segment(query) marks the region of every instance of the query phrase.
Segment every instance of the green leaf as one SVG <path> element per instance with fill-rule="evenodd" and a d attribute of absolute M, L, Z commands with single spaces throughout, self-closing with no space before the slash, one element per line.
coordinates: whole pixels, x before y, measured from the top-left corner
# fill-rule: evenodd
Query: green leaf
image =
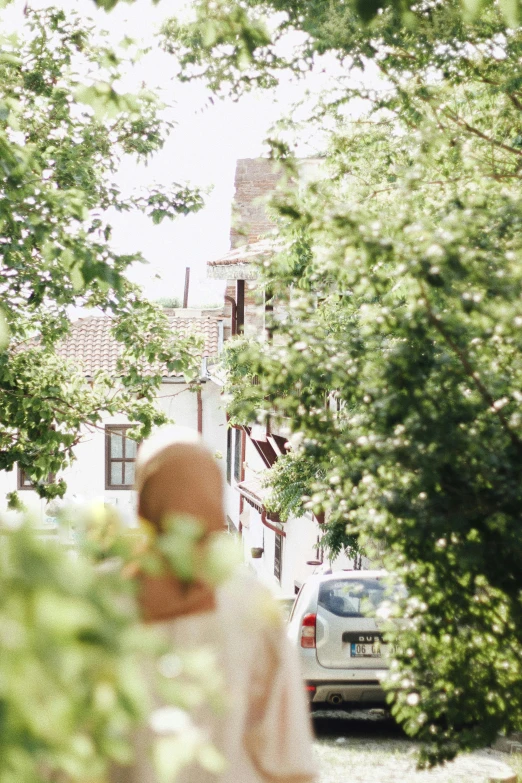
<path fill-rule="evenodd" d="M 76 292 L 80 292 L 85 287 L 85 281 L 80 266 L 77 264 L 73 264 L 70 269 L 70 279 L 74 289 Z"/>
<path fill-rule="evenodd" d="M 226 770 L 228 765 L 227 761 L 222 754 L 218 752 L 216 748 L 211 745 L 207 744 L 200 748 L 197 757 L 198 762 L 201 766 L 201 767 L 214 775 L 222 775 Z"/>
<path fill-rule="evenodd" d="M 471 22 L 478 18 L 479 15 L 483 6 L 483 0 L 462 0 L 465 18 Z"/>
<path fill-rule="evenodd" d="M 518 28 L 520 21 L 520 11 L 519 0 L 498 0 L 499 7 L 509 27 L 514 28 Z"/>
<path fill-rule="evenodd" d="M 102 8 L 107 11 L 111 10 L 118 4 L 119 0 L 94 0 L 94 1 L 98 7 Z"/>
<path fill-rule="evenodd" d="M 97 119 L 110 118 L 115 118 L 122 109 L 121 104 L 122 97 L 114 90 L 110 84 L 100 81 L 94 85 L 81 87 L 75 91 L 75 98 L 78 102 L 90 105 L 94 110 Z"/>
<path fill-rule="evenodd" d="M 370 22 L 376 15 L 378 11 L 384 7 L 384 0 L 355 0 L 355 7 L 358 14 L 364 22 Z"/>
<path fill-rule="evenodd" d="M 75 259 L 72 252 L 68 247 L 62 251 L 60 255 L 60 259 L 63 265 L 66 270 L 71 270 L 75 263 Z M 49 242 L 44 249 L 44 253 L 48 258 L 52 258 L 52 253 L 53 247 Z"/>
<path fill-rule="evenodd" d="M 9 343 L 9 338 L 10 336 L 8 324 L 4 314 L 0 308 L 0 351 L 5 350 Z"/>
<path fill-rule="evenodd" d="M 79 599 L 66 598 L 59 593 L 41 589 L 35 599 L 35 621 L 48 632 L 64 636 L 77 635 L 82 631 L 96 627 L 98 619 L 93 607 L 86 605 Z"/>
<path fill-rule="evenodd" d="M 219 585 L 228 579 L 233 571 L 243 560 L 242 551 L 237 541 L 227 533 L 215 534 L 210 537 L 206 546 L 204 560 L 201 570 L 201 578 L 213 585 Z"/>
<path fill-rule="evenodd" d="M 211 19 L 206 19 L 201 25 L 200 29 L 203 47 L 210 48 L 214 45 L 217 40 L 219 28 L 217 23 Z"/>
<path fill-rule="evenodd" d="M 20 57 L 9 52 L 4 51 L 0 50 L 0 63 L 6 63 L 16 65 L 20 65 L 21 61 Z"/>
<path fill-rule="evenodd" d="M 153 760 L 156 773 L 160 783 L 172 783 L 178 776 L 182 769 L 193 761 L 198 751 L 198 747 L 200 743 L 199 738 L 196 734 L 183 734 L 180 736 L 171 736 L 159 737 L 154 745 L 153 752 Z"/>

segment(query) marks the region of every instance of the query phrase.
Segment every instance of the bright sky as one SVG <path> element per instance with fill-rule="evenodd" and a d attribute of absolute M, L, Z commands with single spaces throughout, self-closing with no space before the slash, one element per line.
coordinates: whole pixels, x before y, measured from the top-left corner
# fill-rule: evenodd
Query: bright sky
<path fill-rule="evenodd" d="M 150 298 L 175 296 L 182 297 L 186 266 L 191 268 L 189 306 L 221 301 L 223 283 L 206 279 L 206 261 L 221 257 L 229 248 L 229 234 L 235 165 L 238 158 L 257 157 L 263 153 L 263 142 L 272 123 L 287 112 L 291 103 L 303 96 L 306 89 L 318 90 L 328 77 L 323 72 L 308 78 L 298 86 L 287 78 L 276 92 L 252 94 L 235 103 L 230 100 L 208 104 L 208 92 L 199 84 L 181 85 L 173 78 L 174 64 L 170 56 L 156 49 L 142 62 L 137 78 L 152 88 L 162 89 L 167 100 L 176 102 L 176 130 L 169 138 L 163 150 L 146 166 L 129 161 L 119 172 L 119 183 L 125 191 L 155 183 L 187 182 L 194 186 L 213 189 L 206 199 L 206 207 L 198 213 L 154 226 L 142 215 L 115 215 L 110 217 L 114 228 L 113 243 L 119 252 L 141 251 L 150 263 L 131 269 L 130 276 L 141 285 Z M 53 5 L 76 10 L 95 19 L 99 26 L 109 29 L 116 42 L 126 35 L 147 40 L 165 17 L 180 9 L 184 0 L 162 0 L 156 6 L 149 0 L 138 0 L 130 5 L 122 1 L 111 13 L 98 10 L 91 0 L 54 0 Z M 30 7 L 50 6 L 49 0 L 28 0 Z M 20 13 L 25 3 L 21 0 L 16 0 L 10 14 Z"/>
<path fill-rule="evenodd" d="M 174 64 L 169 56 L 156 50 L 143 65 L 147 72 L 146 81 L 152 85 L 155 81 L 164 92 L 167 100 L 176 102 L 175 118 L 177 126 L 163 149 L 148 166 L 137 166 L 131 161 L 119 171 L 121 184 L 129 187 L 133 184 L 146 186 L 150 182 L 186 182 L 210 191 L 205 198 L 206 207 L 198 213 L 153 227 L 144 216 L 118 216 L 114 239 L 120 251 L 140 250 L 150 263 L 133 270 L 133 279 L 140 283 L 151 298 L 176 295 L 182 298 L 187 265 L 191 270 L 189 305 L 222 301 L 223 283 L 206 278 L 206 262 L 222 255 L 229 249 L 229 234 L 236 159 L 261 155 L 263 151 L 263 141 L 271 125 L 279 116 L 281 109 L 268 94 L 251 95 L 239 102 L 217 101 L 212 106 L 208 100 L 208 92 L 202 84 L 179 84 L 173 77 Z M 151 28 L 157 27 L 162 19 L 182 4 L 175 0 L 164 0 L 154 7 L 146 0 L 139 0 L 133 5 L 120 4 L 110 15 L 99 14 L 119 29 L 129 29 L 132 36 L 142 34 L 144 13 L 148 17 Z"/>
<path fill-rule="evenodd" d="M 187 181 L 194 185 L 212 189 L 205 199 L 206 205 L 199 213 L 180 218 L 173 223 L 165 221 L 159 226 L 149 226 L 145 217 L 121 218 L 115 236 L 119 249 L 126 251 L 140 249 L 151 262 L 149 266 L 136 270 L 134 278 L 144 286 L 148 294 L 153 297 L 182 294 L 186 266 L 191 266 L 191 290 L 190 303 L 219 299 L 224 285 L 206 279 L 206 262 L 222 255 L 229 249 L 229 235 L 235 166 L 237 158 L 256 157 L 263 152 L 263 141 L 271 123 L 278 116 L 275 108 L 266 97 L 250 97 L 239 104 L 221 103 L 199 111 L 198 91 L 193 85 L 179 100 L 180 117 L 178 126 L 161 152 L 147 168 L 130 164 L 121 170 L 122 181 L 130 182 L 136 178 L 145 185 L 149 181 Z M 161 280 L 153 279 L 154 274 L 161 274 Z"/>

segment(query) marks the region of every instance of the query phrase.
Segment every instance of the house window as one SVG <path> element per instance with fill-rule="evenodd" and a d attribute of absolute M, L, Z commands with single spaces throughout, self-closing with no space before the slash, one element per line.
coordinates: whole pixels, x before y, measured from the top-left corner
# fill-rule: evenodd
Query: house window
<path fill-rule="evenodd" d="M 241 481 L 242 453 L 242 430 L 238 429 L 234 429 L 234 477 L 237 482 Z"/>
<path fill-rule="evenodd" d="M 22 468 L 18 467 L 18 479 L 17 486 L 18 490 L 35 490 L 35 483 L 28 473 Z M 55 474 L 49 473 L 45 483 L 47 484 L 51 484 L 55 482 Z"/>
<path fill-rule="evenodd" d="M 135 477 L 135 465 L 137 446 L 136 441 L 128 437 L 126 433 L 130 428 L 130 426 L 114 426 L 106 427 L 106 489 L 132 489 Z"/>
<path fill-rule="evenodd" d="M 283 537 L 277 534 L 275 536 L 274 563 L 274 574 L 280 583 L 281 582 L 282 566 L 282 559 Z"/>
<path fill-rule="evenodd" d="M 232 434 L 233 431 L 230 427 L 227 431 L 227 453 L 226 474 L 227 482 L 230 486 L 232 475 L 232 451 L 233 447 Z"/>

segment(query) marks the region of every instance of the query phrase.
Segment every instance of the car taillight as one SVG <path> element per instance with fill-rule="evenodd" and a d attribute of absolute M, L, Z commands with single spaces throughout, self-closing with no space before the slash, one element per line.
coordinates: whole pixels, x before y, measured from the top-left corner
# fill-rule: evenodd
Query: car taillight
<path fill-rule="evenodd" d="M 308 614 L 303 617 L 301 631 L 301 638 L 300 643 L 302 648 L 316 648 L 316 614 Z"/>

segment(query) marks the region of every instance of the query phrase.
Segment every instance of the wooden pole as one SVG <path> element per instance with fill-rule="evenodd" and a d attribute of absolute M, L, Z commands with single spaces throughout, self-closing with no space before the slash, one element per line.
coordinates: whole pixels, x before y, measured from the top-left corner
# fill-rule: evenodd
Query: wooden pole
<path fill-rule="evenodd" d="M 190 279 L 190 267 L 186 267 L 185 280 L 184 294 L 183 301 L 183 307 L 185 310 L 188 306 L 189 285 Z"/>
<path fill-rule="evenodd" d="M 237 280 L 236 293 L 236 332 L 238 335 L 244 333 L 245 313 L 245 280 Z"/>
<path fill-rule="evenodd" d="M 198 388 L 197 393 L 197 429 L 199 434 L 203 434 L 203 405 L 201 388 Z"/>

